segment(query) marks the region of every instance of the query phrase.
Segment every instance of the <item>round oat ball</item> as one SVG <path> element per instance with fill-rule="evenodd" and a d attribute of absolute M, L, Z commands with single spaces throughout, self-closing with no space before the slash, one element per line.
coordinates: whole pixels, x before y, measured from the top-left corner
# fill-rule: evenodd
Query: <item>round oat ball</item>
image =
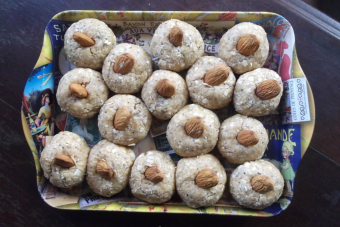
<path fill-rule="evenodd" d="M 249 116 L 262 116 L 267 115 L 274 111 L 279 104 L 282 95 L 283 87 L 281 78 L 275 71 L 263 68 L 261 68 L 241 75 L 237 81 L 235 86 L 233 102 L 235 108 L 238 113 Z"/>
<path fill-rule="evenodd" d="M 219 120 L 215 113 L 196 104 L 190 104 L 181 109 L 178 113 L 173 116 L 169 123 L 167 127 L 166 135 L 170 145 L 177 154 L 183 157 L 193 157 L 195 156 L 209 153 L 215 146 L 217 142 L 220 124 Z"/>
<path fill-rule="evenodd" d="M 263 66 L 268 56 L 269 48 L 269 44 L 267 39 L 267 35 L 264 29 L 260 26 L 250 22 L 244 22 L 234 26 L 225 33 L 222 37 L 219 44 L 219 49 L 218 56 L 225 60 L 227 64 L 231 67 L 234 73 L 240 74 L 259 68 Z"/>
<path fill-rule="evenodd" d="M 63 188 L 70 188 L 82 182 L 84 178 L 86 170 L 86 164 L 88 156 L 90 149 L 84 139 L 75 133 L 64 131 L 55 135 L 50 143 L 47 144 L 43 150 L 40 157 L 40 164 L 46 178 L 50 180 L 51 184 Z"/>
<path fill-rule="evenodd" d="M 184 158 L 179 161 L 177 165 L 176 172 L 176 187 L 177 191 L 181 198 L 188 206 L 192 208 L 196 208 L 204 206 L 211 206 L 215 204 L 221 197 L 224 191 L 227 180 L 226 172 L 224 168 L 216 157 L 210 154 L 205 155 L 201 155 L 196 157 L 188 158 Z"/>
<path fill-rule="evenodd" d="M 247 162 L 237 167 L 232 173 L 230 177 L 230 191 L 234 199 L 241 205 L 248 208 L 257 209 L 263 209 L 269 206 L 278 200 L 282 193 L 284 185 L 284 181 L 282 176 L 279 170 L 271 163 L 267 161 L 261 160 L 256 160 L 258 161 Z"/>
<path fill-rule="evenodd" d="M 149 112 L 147 108 L 142 101 L 138 98 L 134 96 L 130 95 L 115 95 L 106 101 L 100 111 L 98 118 L 98 125 L 101 136 L 112 142 L 116 144 L 127 146 L 134 146 L 138 142 L 146 137 L 151 125 L 152 120 L 152 116 Z"/>
<path fill-rule="evenodd" d="M 158 58 L 158 66 L 162 69 L 178 72 L 184 69 L 186 69 L 193 65 L 196 60 L 201 57 L 204 53 L 204 43 L 202 38 L 199 32 L 196 28 L 189 24 L 185 22 L 175 19 L 171 19 L 160 24 L 156 30 L 151 41 L 151 50 L 152 56 Z"/>
<path fill-rule="evenodd" d="M 266 130 L 261 122 L 251 117 L 244 116 L 239 114 L 237 114 L 231 117 L 230 117 L 223 122 L 220 129 L 218 142 L 217 146 L 219 151 L 225 159 L 226 158 L 229 162 L 236 164 L 242 164 L 248 161 L 252 161 L 254 160 L 261 159 L 264 153 L 268 143 L 268 136 Z"/>
<path fill-rule="evenodd" d="M 110 90 L 114 91 L 115 93 L 126 94 L 136 93 L 142 89 L 143 85 L 152 73 L 152 63 L 151 58 L 147 52 L 141 47 L 136 45 L 125 43 L 123 43 L 118 45 L 110 51 L 109 55 L 105 58 L 103 69 L 102 71 L 104 80 Z"/>
<path fill-rule="evenodd" d="M 234 88 L 236 81 L 235 77 L 232 71 L 228 65 L 220 58 L 215 57 L 211 56 L 204 56 L 197 60 L 193 66 L 189 70 L 186 77 L 186 80 L 189 91 L 190 96 L 193 102 L 198 104 L 206 108 L 211 109 L 219 109 L 224 107 L 230 103 L 232 99 Z"/>
<path fill-rule="evenodd" d="M 77 67 L 86 68 L 97 69 L 101 69 L 103 65 L 104 60 L 109 53 L 112 48 L 116 45 L 116 38 L 114 34 L 110 28 L 103 22 L 96 19 L 88 18 L 74 23 L 68 28 L 65 34 L 64 41 L 64 46 L 67 57 L 70 62 Z"/>
<path fill-rule="evenodd" d="M 109 90 L 105 84 L 102 77 L 101 73 L 91 69 L 76 68 L 70 71 L 63 76 L 60 81 L 58 87 L 56 95 L 57 101 L 62 111 L 66 112 L 77 118 L 90 118 L 99 112 L 100 109 L 108 98 L 109 94 Z"/>
<path fill-rule="evenodd" d="M 168 120 L 183 107 L 187 104 L 188 97 L 188 93 L 187 86 L 183 78 L 179 75 L 177 73 L 166 70 L 156 70 L 152 75 L 147 81 L 144 85 L 142 91 L 142 99 L 145 103 L 151 113 L 157 118 L 161 120 Z"/>
<path fill-rule="evenodd" d="M 171 158 L 169 154 L 155 150 L 151 150 L 141 154 L 138 156 L 132 168 L 129 184 L 133 195 L 138 198 L 142 200 L 150 203 L 154 203 L 158 204 L 166 202 L 170 200 L 175 191 L 175 165 Z"/>
<path fill-rule="evenodd" d="M 132 165 L 135 159 L 135 155 L 133 151 L 129 148 L 112 143 L 107 140 L 102 140 L 91 149 L 88 159 L 87 164 L 87 175 L 86 179 L 89 185 L 94 192 L 101 196 L 110 197 L 120 192 L 127 186 Z"/>

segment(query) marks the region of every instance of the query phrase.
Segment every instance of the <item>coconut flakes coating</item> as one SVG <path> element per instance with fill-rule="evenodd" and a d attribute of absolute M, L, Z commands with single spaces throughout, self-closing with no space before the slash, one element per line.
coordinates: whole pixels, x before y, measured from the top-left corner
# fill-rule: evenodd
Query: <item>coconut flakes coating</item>
<path fill-rule="evenodd" d="M 86 68 L 97 69 L 101 69 L 103 65 L 104 60 L 109 53 L 112 48 L 116 45 L 116 38 L 114 34 L 110 28 L 103 22 L 96 19 L 90 18 L 86 18 L 72 24 L 67 30 L 65 34 L 64 48 L 68 59 L 71 63 L 77 67 Z M 73 39 L 74 33 L 81 33 L 85 34 L 94 40 L 95 44 L 93 46 L 87 47 L 82 46 Z"/>
<path fill-rule="evenodd" d="M 220 129 L 218 144 L 218 149 L 222 156 L 232 163 L 238 164 L 242 164 L 248 161 L 251 161 L 262 158 L 268 143 L 268 136 L 266 130 L 261 122 L 253 118 L 237 114 L 231 117 L 230 117 L 223 122 Z M 254 145 L 250 146 L 245 146 L 239 143 L 237 139 L 237 134 L 244 130 L 250 130 L 256 133 L 259 139 L 258 143 Z"/>
<path fill-rule="evenodd" d="M 184 80 L 181 76 L 176 73 L 166 70 L 156 70 L 144 85 L 142 91 L 142 98 L 151 113 L 157 118 L 161 120 L 166 120 L 171 118 L 175 114 L 183 107 L 187 104 L 188 98 L 188 93 L 187 86 Z M 164 97 L 157 92 L 156 87 L 157 83 L 163 79 L 167 79 L 171 81 L 175 86 L 175 94 L 169 98 Z"/>
<path fill-rule="evenodd" d="M 58 87 L 56 95 L 57 101 L 62 110 L 78 118 L 90 118 L 99 112 L 100 109 L 108 98 L 109 94 L 109 90 L 105 84 L 102 77 L 101 73 L 91 69 L 86 69 L 78 68 L 70 71 L 63 76 L 60 81 Z M 80 98 L 73 96 L 69 88 L 70 84 L 74 83 L 79 84 L 83 86 L 86 90 L 89 95 L 85 98 Z"/>
<path fill-rule="evenodd" d="M 230 67 L 220 58 L 215 57 L 211 56 L 204 56 L 197 60 L 193 66 L 189 70 L 186 77 L 186 81 L 188 86 L 190 96 L 194 103 L 196 103 L 206 108 L 211 109 L 219 109 L 224 107 L 230 103 L 232 99 L 235 85 L 236 79 Z M 227 67 L 229 72 L 228 78 L 221 84 L 216 86 L 212 86 L 204 82 L 204 77 L 207 72 L 211 69 L 218 65 L 222 65 Z"/>
<path fill-rule="evenodd" d="M 249 22 L 244 22 L 234 26 L 225 33 L 222 37 L 219 44 L 219 49 L 218 56 L 225 60 L 228 65 L 232 68 L 234 73 L 240 74 L 259 68 L 263 66 L 268 56 L 269 49 L 269 45 L 266 32 L 262 27 L 253 23 Z M 246 34 L 251 34 L 255 35 L 259 39 L 260 43 L 259 49 L 253 54 L 248 56 L 243 55 L 238 51 L 236 47 L 239 40 Z"/>
<path fill-rule="evenodd" d="M 114 195 L 120 192 L 127 186 L 132 165 L 135 159 L 135 155 L 133 151 L 128 148 L 123 146 L 117 145 L 107 140 L 102 140 L 91 149 L 88 159 L 87 164 L 87 175 L 86 179 L 89 185 L 94 192 L 102 196 L 109 197 Z M 97 172 L 96 169 L 97 163 L 100 161 L 105 161 L 108 166 L 113 170 L 114 174 L 110 179 L 104 177 Z"/>
<path fill-rule="evenodd" d="M 150 203 L 156 203 L 160 204 L 170 200 L 175 191 L 175 165 L 171 158 L 169 154 L 160 151 L 152 150 L 145 153 L 140 154 L 137 158 L 132 168 L 129 184 L 131 189 L 134 196 L 140 199 Z M 156 167 L 163 173 L 164 177 L 162 181 L 158 183 L 154 183 L 149 180 L 145 178 L 145 171 L 150 167 Z"/>
<path fill-rule="evenodd" d="M 249 116 L 261 116 L 268 115 L 276 109 L 279 104 L 282 94 L 283 90 L 283 86 L 281 78 L 275 71 L 263 68 L 261 68 L 241 75 L 237 81 L 235 86 L 233 102 L 235 108 L 238 113 Z M 258 85 L 262 82 L 270 79 L 276 80 L 280 85 L 281 90 L 279 94 L 275 97 L 267 100 L 263 100 L 256 96 L 255 91 Z"/>
<path fill-rule="evenodd" d="M 203 154 L 209 153 L 215 146 L 217 142 L 220 124 L 219 120 L 215 113 L 196 104 L 190 104 L 181 109 L 178 113 L 173 116 L 169 123 L 167 127 L 166 135 L 170 145 L 177 154 L 183 157 L 191 157 Z M 186 122 L 193 117 L 200 117 L 203 119 L 205 127 L 203 134 L 198 138 L 193 138 L 186 134 L 185 127 Z"/>
<path fill-rule="evenodd" d="M 283 178 L 280 172 L 274 165 L 267 161 L 261 160 L 256 160 L 258 161 L 247 162 L 239 166 L 235 169 L 231 175 L 230 180 L 230 191 L 234 199 L 241 205 L 248 208 L 257 209 L 263 209 L 269 206 L 278 200 L 282 193 L 284 184 Z M 264 194 L 254 191 L 251 185 L 251 181 L 253 177 L 258 175 L 262 175 L 266 176 L 270 178 L 274 184 L 274 189 Z"/>
<path fill-rule="evenodd" d="M 152 73 L 152 63 L 151 58 L 147 52 L 141 47 L 136 45 L 125 43 L 123 43 L 118 45 L 110 51 L 109 55 L 106 57 L 103 68 L 103 77 L 105 82 L 110 89 L 116 93 L 124 94 L 128 94 L 135 93 L 141 90 L 144 84 L 151 75 Z M 135 63 L 131 71 L 127 74 L 123 75 L 114 71 L 114 65 L 120 55 L 126 53 L 130 54 L 135 58 Z"/>
<path fill-rule="evenodd" d="M 160 68 L 177 72 L 188 68 L 194 64 L 194 62 L 204 54 L 204 43 L 202 38 L 199 32 L 196 28 L 189 24 L 185 22 L 175 19 L 171 19 L 160 24 L 156 30 L 151 41 L 151 52 L 153 57 L 159 57 L 158 64 Z M 177 47 L 172 44 L 169 40 L 169 35 L 172 28 L 176 25 L 182 29 L 183 33 L 183 38 L 182 45 Z"/>
<path fill-rule="evenodd" d="M 224 168 L 216 157 L 210 154 L 205 155 L 201 155 L 196 157 L 188 158 L 184 158 L 179 161 L 177 165 L 176 172 L 176 188 L 178 193 L 182 199 L 189 207 L 194 208 L 205 206 L 211 206 L 215 204 L 221 197 L 224 191 L 227 178 Z M 200 188 L 195 182 L 196 177 L 200 171 L 206 169 L 211 169 L 215 171 L 217 175 L 219 180 L 217 185 L 208 189 Z"/>
<path fill-rule="evenodd" d="M 106 101 L 100 111 L 98 118 L 98 125 L 100 134 L 105 138 L 110 141 L 116 144 L 127 146 L 133 146 L 139 141 L 146 137 L 151 125 L 152 117 L 146 106 L 144 104 L 140 99 L 134 96 L 130 95 L 115 95 Z M 120 107 L 127 107 L 132 116 L 126 128 L 122 130 L 117 130 L 113 124 L 115 115 Z"/>
<path fill-rule="evenodd" d="M 82 182 L 84 178 L 86 170 L 86 164 L 88 156 L 90 149 L 84 139 L 78 135 L 74 133 L 65 131 L 59 133 L 54 136 L 51 142 L 46 145 L 41 154 L 40 159 L 41 168 L 42 168 L 44 172 L 44 176 L 49 179 L 52 184 L 58 187 L 65 188 L 70 188 Z M 55 164 L 55 157 L 58 155 L 65 155 L 70 156 L 73 161 L 75 165 L 69 168 L 65 168 Z"/>

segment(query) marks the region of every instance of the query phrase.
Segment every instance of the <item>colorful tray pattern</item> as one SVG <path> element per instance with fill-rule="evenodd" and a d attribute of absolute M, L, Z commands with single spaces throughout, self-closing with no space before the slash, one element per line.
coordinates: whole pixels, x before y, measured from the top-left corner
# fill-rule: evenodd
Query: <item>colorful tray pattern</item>
<path fill-rule="evenodd" d="M 47 201 L 48 195 L 43 195 L 43 189 L 46 185 L 46 180 L 43 176 L 39 161 L 39 156 L 42 149 L 50 137 L 59 130 L 67 130 L 68 125 L 77 124 L 96 125 L 91 120 L 84 122 L 78 119 L 68 118 L 66 114 L 61 113 L 54 99 L 57 84 L 62 75 L 74 66 L 60 63 L 67 62 L 63 53 L 63 35 L 70 24 L 84 18 L 96 18 L 105 22 L 111 27 L 118 39 L 118 43 L 127 42 L 143 46 L 148 52 L 148 47 L 145 36 L 152 35 L 156 26 L 163 21 L 171 19 L 180 19 L 196 26 L 204 38 L 206 44 L 206 52 L 212 53 L 209 49 L 218 43 L 224 32 L 235 24 L 247 21 L 262 25 L 268 34 L 269 42 L 272 42 L 273 49 L 264 67 L 277 71 L 284 80 L 291 78 L 300 78 L 305 77 L 298 60 L 295 49 L 295 41 L 293 29 L 287 20 L 281 16 L 274 13 L 264 12 L 190 12 L 162 11 L 158 12 L 152 11 L 148 12 L 142 11 L 72 11 L 60 12 L 53 17 L 46 27 L 42 49 L 38 60 L 27 82 L 23 95 L 23 102 L 21 114 L 24 133 L 34 158 L 37 172 L 37 179 L 38 189 L 45 201 L 52 206 L 62 209 L 79 210 L 96 210 L 167 213 L 199 213 L 250 216 L 273 216 L 283 211 L 290 203 L 293 195 L 286 195 L 270 207 L 260 211 L 245 209 L 236 204 L 221 205 L 196 209 L 192 209 L 184 205 L 174 204 L 156 205 L 118 201 L 113 201 L 84 207 L 80 207 L 77 200 L 68 205 L 52 204 Z M 286 132 L 299 131 L 302 138 L 295 138 L 297 148 L 294 155 L 290 160 L 295 172 L 300 161 L 309 145 L 313 133 L 315 122 L 315 110 L 313 94 L 307 80 L 309 108 L 312 121 L 287 125 L 282 130 Z M 280 160 L 282 143 L 272 145 L 275 150 L 279 149 L 272 158 L 270 154 L 265 157 Z M 268 134 L 272 137 L 272 131 L 276 140 L 275 131 L 278 127 L 272 126 L 267 126 Z M 98 142 L 100 138 L 91 137 L 86 139 L 90 145 Z M 291 183 L 293 188 L 294 182 L 292 178 Z M 49 99 L 43 98 L 48 94 Z M 86 127 L 90 130 L 95 130 L 90 127 Z M 271 121 L 271 118 L 264 121 Z M 36 128 L 37 124 L 41 127 Z"/>

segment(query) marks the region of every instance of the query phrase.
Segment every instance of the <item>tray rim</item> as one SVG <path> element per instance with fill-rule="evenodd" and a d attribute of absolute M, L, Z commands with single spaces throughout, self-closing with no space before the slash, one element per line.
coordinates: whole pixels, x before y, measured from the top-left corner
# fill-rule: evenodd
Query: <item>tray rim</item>
<path fill-rule="evenodd" d="M 235 18 L 241 15 L 246 16 L 260 14 L 268 15 L 268 18 L 278 16 L 284 17 L 276 13 L 271 12 L 253 11 L 134 11 L 94 10 L 67 10 L 58 13 L 51 18 L 47 25 L 53 20 L 59 20 L 58 18 L 65 14 L 73 13 L 74 14 L 98 14 L 103 12 L 110 13 L 119 15 L 119 13 L 124 13 L 131 16 L 123 21 L 138 21 L 133 18 L 134 15 L 142 14 L 150 14 L 150 12 L 163 14 L 167 14 L 170 12 L 175 15 L 172 19 L 179 19 L 185 21 L 216 21 L 216 19 L 205 19 L 207 18 L 197 20 L 193 19 L 177 18 L 179 14 L 186 14 L 190 16 L 194 14 L 223 15 L 222 14 L 234 13 L 238 15 Z M 315 126 L 315 107 L 314 98 L 310 84 L 302 69 L 297 56 L 295 43 L 294 42 L 293 52 L 292 67 L 294 66 L 295 70 L 292 69 L 292 78 L 299 78 L 303 77 L 306 78 L 307 84 L 309 104 L 311 119 L 309 122 L 293 123 L 292 124 L 301 124 L 301 160 L 311 141 Z M 266 212 L 246 209 L 241 207 L 219 206 L 212 206 L 210 207 L 205 207 L 205 210 L 222 208 L 230 211 L 230 213 L 217 213 L 208 212 L 205 214 L 244 216 L 251 216 L 268 217 L 278 215 Z M 94 207 L 106 206 L 109 204 L 116 203 L 122 206 L 131 206 L 129 207 L 138 206 L 154 206 L 151 204 L 126 204 L 117 202 L 110 202 L 89 206 L 85 208 L 70 207 L 75 204 L 59 206 L 52 206 L 43 199 L 45 203 L 54 208 L 70 210 L 88 210 L 92 209 L 99 210 Z M 173 210 L 167 212 L 167 209 L 155 211 L 140 210 L 131 211 L 125 210 L 106 210 L 105 208 L 100 210 L 105 211 L 131 212 L 156 213 L 176 213 L 180 214 L 185 213 L 194 213 L 198 214 L 202 212 L 181 212 Z M 25 137 L 31 150 L 36 166 L 37 172 L 41 172 L 38 153 L 31 148 L 29 138 L 25 135 Z M 21 119 L 24 132 L 25 132 L 25 127 L 28 127 L 25 118 L 22 106 L 21 108 Z M 309 130 L 308 138 L 303 136 L 303 131 Z M 184 209 L 199 211 L 199 209 L 193 209 L 183 205 Z M 171 206 L 181 206 L 176 204 L 177 205 L 164 204 L 171 209 Z M 160 19 L 154 20 L 154 21 L 164 21 L 169 19 L 164 17 L 164 20 Z M 47 30 L 45 28 L 44 40 L 45 42 Z M 78 21 L 80 19 L 68 20 L 66 21 Z M 258 20 L 258 18 L 251 20 L 243 20 L 246 21 L 251 21 Z M 246 211 L 239 213 L 235 213 L 239 210 Z M 153 21 L 153 20 L 140 20 L 143 21 Z M 38 61 L 33 69 L 37 67 Z M 155 205 L 161 208 L 162 205 Z M 91 16 L 86 16 L 83 18 L 87 18 Z M 221 21 L 230 21 L 229 19 Z M 39 177 L 37 174 L 37 181 Z M 305 144 L 302 144 L 303 140 Z"/>

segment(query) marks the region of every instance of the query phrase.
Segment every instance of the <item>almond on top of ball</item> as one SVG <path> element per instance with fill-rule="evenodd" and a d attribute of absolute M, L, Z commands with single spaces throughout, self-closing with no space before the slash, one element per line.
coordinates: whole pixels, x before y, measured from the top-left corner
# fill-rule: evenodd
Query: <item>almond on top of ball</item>
<path fill-rule="evenodd" d="M 150 203 L 154 203 L 158 204 L 163 203 L 171 199 L 175 191 L 175 165 L 171 158 L 169 154 L 159 151 L 155 150 L 151 150 L 146 152 L 139 155 L 135 161 L 132 169 L 129 182 L 132 194 L 136 197 L 142 200 Z"/>
<path fill-rule="evenodd" d="M 177 113 L 173 116 L 169 123 L 167 127 L 166 135 L 170 145 L 174 149 L 175 153 L 183 157 L 194 157 L 199 155 L 206 154 L 213 150 L 217 142 L 220 124 L 219 120 L 215 113 L 211 111 L 196 104 L 191 104 L 184 107 Z"/>
<path fill-rule="evenodd" d="M 187 86 L 183 78 L 177 73 L 166 70 L 156 70 L 146 82 L 143 87 L 142 92 L 142 99 L 145 103 L 152 115 L 158 119 L 162 120 L 166 120 L 170 119 L 184 106 L 185 106 L 188 100 L 188 93 Z"/>
<path fill-rule="evenodd" d="M 280 102 L 281 97 L 283 92 L 283 84 L 281 78 L 275 71 L 268 69 L 264 68 L 260 68 L 246 73 L 240 76 L 236 83 L 233 100 L 234 106 L 236 111 L 242 115 L 251 116 L 264 116 L 275 112 Z"/>
<path fill-rule="evenodd" d="M 197 60 L 193 66 L 189 69 L 186 76 L 186 80 L 190 96 L 193 102 L 211 110 L 220 109 L 228 105 L 232 101 L 233 95 L 236 79 L 230 67 L 220 58 L 212 56 L 204 56 Z"/>
<path fill-rule="evenodd" d="M 259 25 L 249 22 L 243 22 L 235 25 L 226 32 L 222 37 L 219 44 L 218 56 L 224 60 L 233 71 L 235 73 L 240 74 L 248 72 L 262 67 L 266 61 L 269 51 L 269 43 L 267 38 L 267 34 L 263 28 Z"/>
<path fill-rule="evenodd" d="M 237 114 L 226 119 L 221 125 L 219 133 L 219 137 L 217 147 L 222 156 L 232 163 L 237 164 L 242 164 L 248 161 L 256 160 L 262 158 L 269 141 L 268 136 L 266 130 L 261 122 L 254 118 Z"/>

